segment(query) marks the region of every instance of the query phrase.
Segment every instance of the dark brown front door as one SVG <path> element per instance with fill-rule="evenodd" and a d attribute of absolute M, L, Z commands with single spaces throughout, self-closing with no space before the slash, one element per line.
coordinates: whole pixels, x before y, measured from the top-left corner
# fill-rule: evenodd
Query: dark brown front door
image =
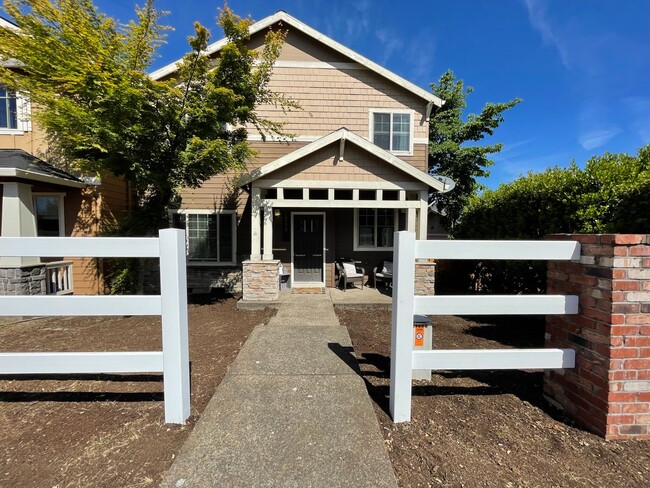
<path fill-rule="evenodd" d="M 324 217 L 322 214 L 293 214 L 293 256 L 294 282 L 324 282 L 323 267 Z"/>

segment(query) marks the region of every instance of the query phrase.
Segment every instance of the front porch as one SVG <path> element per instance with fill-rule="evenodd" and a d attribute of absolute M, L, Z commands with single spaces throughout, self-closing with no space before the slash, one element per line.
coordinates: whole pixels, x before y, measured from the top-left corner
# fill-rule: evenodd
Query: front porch
<path fill-rule="evenodd" d="M 405 230 L 414 232 L 417 239 L 427 239 L 429 191 L 444 191 L 444 183 L 346 129 L 341 129 L 248 174 L 239 182 L 250 192 L 251 224 L 251 258 L 243 265 L 253 264 L 260 269 L 277 262 L 278 270 L 287 274 L 291 288 L 335 288 L 337 284 L 334 262 L 353 261 L 365 270 L 365 284 L 373 286 L 373 269 L 392 259 L 394 231 Z"/>

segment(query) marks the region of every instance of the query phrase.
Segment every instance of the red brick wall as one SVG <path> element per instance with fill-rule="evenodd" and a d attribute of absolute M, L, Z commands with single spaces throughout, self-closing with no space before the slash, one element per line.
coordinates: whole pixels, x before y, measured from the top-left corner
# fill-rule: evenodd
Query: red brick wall
<path fill-rule="evenodd" d="M 650 235 L 619 235 L 553 235 L 549 239 L 570 239 L 579 241 L 582 245 L 581 262 L 548 262 L 548 294 L 580 295 L 580 311 L 579 315 L 549 316 L 546 322 L 546 347 L 573 348 L 576 352 L 576 369 L 547 371 L 544 390 L 547 397 L 582 425 L 608 439 L 650 439 Z"/>

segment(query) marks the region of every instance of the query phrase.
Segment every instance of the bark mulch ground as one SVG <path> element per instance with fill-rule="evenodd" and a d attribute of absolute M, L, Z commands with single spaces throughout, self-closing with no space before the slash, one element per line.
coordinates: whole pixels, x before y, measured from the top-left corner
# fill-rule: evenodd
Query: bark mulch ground
<path fill-rule="evenodd" d="M 162 398 L 162 376 L 149 374 L 28 377 L 0 376 L 0 487 L 124 487 L 157 486 L 191 431 L 195 423 L 253 328 L 258 324 L 267 322 L 276 311 L 236 311 L 234 298 L 189 306 L 192 407 L 190 419 L 185 426 L 165 425 Z M 34 320 L 0 326 L 0 351 L 98 351 L 161 350 L 161 330 L 159 317 L 67 317 Z"/>
<path fill-rule="evenodd" d="M 543 373 L 522 371 L 434 373 L 431 381 L 417 381 L 413 389 L 412 422 L 394 425 L 388 415 L 390 328 L 390 311 L 366 308 L 361 310 L 338 310 L 339 320 L 349 329 L 355 351 L 401 487 L 451 486 L 456 487 L 504 486 L 515 487 L 613 487 L 650 486 L 650 442 L 607 442 L 575 426 L 545 402 L 542 396 Z M 468 348 L 543 347 L 544 321 L 527 317 L 513 317 L 506 320 L 467 320 L 457 317 L 433 317 L 434 348 Z"/>

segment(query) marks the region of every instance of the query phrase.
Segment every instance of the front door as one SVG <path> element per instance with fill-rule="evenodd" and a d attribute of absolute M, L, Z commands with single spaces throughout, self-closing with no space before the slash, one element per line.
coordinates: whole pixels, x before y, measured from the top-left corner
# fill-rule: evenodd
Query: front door
<path fill-rule="evenodd" d="M 298 283 L 301 282 L 315 282 L 320 283 L 324 282 L 324 214 L 311 214 L 293 213 L 293 281 Z"/>

